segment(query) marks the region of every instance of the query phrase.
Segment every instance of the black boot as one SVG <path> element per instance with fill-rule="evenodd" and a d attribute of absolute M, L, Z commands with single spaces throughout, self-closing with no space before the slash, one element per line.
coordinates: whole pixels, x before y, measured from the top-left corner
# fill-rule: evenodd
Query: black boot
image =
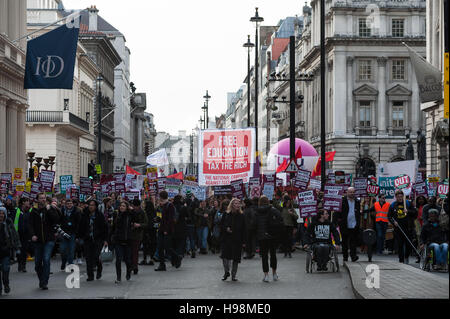
<path fill-rule="evenodd" d="M 128 270 L 127 268 L 126 279 L 127 281 L 131 279 L 131 270 Z"/>
<path fill-rule="evenodd" d="M 191 254 L 191 258 L 195 258 L 196 256 L 195 250 L 192 250 Z"/>
<path fill-rule="evenodd" d="M 223 275 L 222 281 L 226 281 L 227 279 L 230 275 L 230 273 L 229 272 L 225 272 L 224 277 Z"/>
<path fill-rule="evenodd" d="M 165 263 L 160 263 L 158 268 L 155 269 L 155 271 L 166 271 L 166 267 Z"/>

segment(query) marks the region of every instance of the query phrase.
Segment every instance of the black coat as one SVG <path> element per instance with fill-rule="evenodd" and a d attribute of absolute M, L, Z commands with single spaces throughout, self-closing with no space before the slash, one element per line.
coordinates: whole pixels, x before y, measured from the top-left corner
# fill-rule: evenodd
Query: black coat
<path fill-rule="evenodd" d="M 129 244 L 133 238 L 132 233 L 133 229 L 131 224 L 137 222 L 135 213 L 128 211 L 121 213 L 116 211 L 113 216 L 113 222 L 111 232 L 111 240 L 113 244 Z"/>
<path fill-rule="evenodd" d="M 59 216 L 57 210 L 53 207 L 51 205 L 48 211 L 45 207 L 41 209 L 37 208 L 33 208 L 30 214 L 28 226 L 29 226 L 29 232 L 30 238 L 36 235 L 37 239 L 36 243 L 44 243 L 56 240 L 55 233 L 56 233 L 55 228 L 59 223 Z"/>
<path fill-rule="evenodd" d="M 88 208 L 86 208 L 81 215 L 79 227 L 78 231 L 78 235 L 77 237 L 85 241 L 99 241 L 103 242 L 107 240 L 108 236 L 108 226 L 106 222 L 103 214 L 97 209 L 95 213 L 95 218 L 93 226 L 93 238 L 90 237 L 90 214 Z"/>
<path fill-rule="evenodd" d="M 273 214 L 280 215 L 280 212 L 275 208 L 271 206 L 262 206 L 257 208 L 255 213 L 253 225 L 256 232 L 256 236 L 257 240 L 263 240 L 270 239 L 275 240 L 277 239 L 272 237 L 269 233 L 269 219 Z"/>
<path fill-rule="evenodd" d="M 185 238 L 187 234 L 186 229 L 186 220 L 188 216 L 188 211 L 187 206 L 186 206 L 179 204 L 175 204 L 175 207 L 178 213 L 178 217 L 174 228 L 174 238 L 181 239 Z"/>
<path fill-rule="evenodd" d="M 333 235 L 336 245 L 340 245 L 340 237 L 338 232 L 334 224 L 333 224 L 328 221 L 322 222 L 316 220 L 311 223 L 308 227 L 304 237 L 304 242 L 309 245 L 316 243 L 323 243 L 332 244 L 332 240 L 331 235 Z"/>
<path fill-rule="evenodd" d="M 220 222 L 221 249 L 221 258 L 235 261 L 240 263 L 241 259 L 242 248 L 244 241 L 245 229 L 245 225 L 244 214 L 225 213 Z M 231 233 L 226 230 L 229 226 L 232 232 Z"/>
<path fill-rule="evenodd" d="M 423 244 L 428 244 L 426 245 L 433 243 L 441 244 L 447 242 L 448 242 L 448 232 L 442 229 L 440 225 L 439 226 L 439 221 L 437 221 L 438 224 L 436 228 L 431 224 L 429 223 L 423 226 L 420 237 L 420 243 Z"/>
<path fill-rule="evenodd" d="M 348 229 L 347 222 L 349 207 L 348 203 L 347 196 L 344 196 L 342 202 L 342 208 L 341 212 L 336 213 L 337 220 L 337 224 L 339 225 L 341 231 L 345 231 Z M 360 209 L 360 202 L 361 201 L 356 198 L 355 199 L 355 208 L 354 206 L 355 213 L 356 225 L 355 229 L 359 229 L 360 225 L 361 216 Z"/>
<path fill-rule="evenodd" d="M 407 213 L 405 217 L 403 217 L 402 211 L 401 207 L 403 206 L 403 202 L 399 202 L 395 201 L 395 202 L 391 203 L 388 214 L 388 219 L 396 221 L 403 230 L 403 231 L 413 233 L 415 226 L 414 222 L 417 217 L 417 210 L 413 206 L 410 201 L 406 201 Z"/>
<path fill-rule="evenodd" d="M 19 217 L 18 228 L 18 232 L 21 242 L 25 242 L 30 240 L 31 239 L 30 237 L 28 223 L 29 225 L 30 212 L 28 211 L 24 212 L 22 212 Z"/>
<path fill-rule="evenodd" d="M 71 216 L 66 216 L 66 211 L 68 210 L 64 207 L 61 211 L 61 216 L 60 225 L 63 230 L 70 235 L 77 234 L 81 218 L 81 210 L 77 207 L 74 206 L 70 215 Z"/>
<path fill-rule="evenodd" d="M 253 231 L 255 226 L 255 218 L 257 207 L 255 206 L 248 206 L 250 207 L 246 207 L 244 211 L 244 217 L 247 231 Z"/>

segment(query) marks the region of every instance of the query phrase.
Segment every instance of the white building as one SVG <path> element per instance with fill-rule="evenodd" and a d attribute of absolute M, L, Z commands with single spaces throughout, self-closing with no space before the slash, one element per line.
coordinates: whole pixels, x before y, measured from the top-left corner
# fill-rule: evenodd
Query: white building
<path fill-rule="evenodd" d="M 427 158 L 427 174 L 437 174 L 443 179 L 449 177 L 448 143 L 449 139 L 449 129 L 448 116 L 444 117 L 444 105 L 443 100 L 421 104 L 421 109 L 426 113 L 426 136 L 427 146 L 426 150 Z M 426 55 L 429 62 L 443 72 L 444 68 L 444 48 L 445 44 L 444 19 L 445 14 L 444 9 L 444 1 L 447 1 L 447 18 L 449 14 L 448 10 L 449 2 L 448 0 L 441 1 L 427 0 L 426 16 L 427 20 L 426 35 Z"/>
<path fill-rule="evenodd" d="M 26 110 L 28 106 L 27 93 L 23 88 L 23 81 L 25 69 L 25 58 L 26 40 L 24 39 L 18 42 L 13 42 L 26 34 L 26 0 L 0 0 L 0 172 L 13 173 L 15 168 L 24 168 L 24 175 L 27 167 L 26 158 L 25 125 Z"/>
<path fill-rule="evenodd" d="M 191 140 L 194 147 L 196 139 L 191 139 L 189 135 L 186 135 L 186 131 L 179 131 L 178 136 L 170 136 L 157 147 L 155 147 L 155 151 L 165 149 L 169 160 L 169 165 L 165 168 L 164 175 L 168 176 L 174 173 L 174 169 L 178 172 L 182 171 L 184 175 L 187 169 L 188 173 L 189 171 L 191 160 Z M 165 133 L 161 134 L 157 133 L 161 136 L 166 136 Z M 196 159 L 194 156 L 194 163 L 198 161 Z"/>
<path fill-rule="evenodd" d="M 94 129 L 94 117 L 95 81 L 100 71 L 92 59 L 87 55 L 87 51 L 79 41 L 77 51 L 72 90 L 54 89 L 50 90 L 38 89 L 29 90 L 29 100 L 30 106 L 27 112 L 26 143 L 27 152 L 34 152 L 36 157 L 45 158 L 51 156 L 56 156 L 56 164 L 53 168 L 56 172 L 55 184 L 61 175 L 72 175 L 74 182 L 79 183 L 79 176 L 88 176 L 88 163 L 96 157 Z M 32 32 L 46 25 L 54 22 L 62 18 L 66 15 L 63 9 L 62 2 L 57 0 L 44 3 L 42 1 L 28 0 L 28 32 Z M 55 25 L 37 32 L 33 37 L 39 36 L 59 26 Z"/>

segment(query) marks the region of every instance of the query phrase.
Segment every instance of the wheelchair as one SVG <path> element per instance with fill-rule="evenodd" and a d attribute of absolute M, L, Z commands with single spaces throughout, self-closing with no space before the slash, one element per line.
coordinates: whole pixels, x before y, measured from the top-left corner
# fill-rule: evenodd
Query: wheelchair
<path fill-rule="evenodd" d="M 332 272 L 339 272 L 339 263 L 338 256 L 336 250 L 336 248 L 332 245 L 331 245 L 324 243 L 318 243 L 314 245 L 330 247 L 329 248 L 329 253 L 327 257 L 327 261 L 325 262 L 329 270 L 331 269 Z M 317 271 L 318 259 L 317 261 L 318 256 L 314 256 L 314 254 L 311 246 L 307 251 L 306 266 L 306 272 L 308 273 L 312 273 L 313 271 Z"/>
<path fill-rule="evenodd" d="M 435 257 L 434 250 L 430 248 L 428 244 L 427 244 L 419 251 L 420 255 L 420 269 L 429 272 L 433 270 L 433 265 L 437 264 L 436 263 Z M 449 270 L 449 252 L 447 252 L 447 262 L 444 269 L 447 273 Z"/>

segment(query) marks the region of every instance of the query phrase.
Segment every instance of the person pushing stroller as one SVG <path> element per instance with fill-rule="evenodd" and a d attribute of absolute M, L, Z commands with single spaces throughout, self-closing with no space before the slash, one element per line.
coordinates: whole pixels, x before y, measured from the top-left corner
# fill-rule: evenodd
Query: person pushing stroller
<path fill-rule="evenodd" d="M 316 260 L 318 266 L 317 271 L 327 271 L 327 264 L 329 260 L 330 253 L 333 246 L 333 238 L 335 242 L 335 248 L 339 248 L 341 243 L 339 234 L 336 228 L 329 220 L 329 212 L 325 210 L 320 210 L 317 216 L 308 227 L 305 234 L 304 243 L 305 241 L 304 249 L 308 249 L 311 245 L 314 260 Z M 331 235 L 333 235 L 332 239 Z"/>

